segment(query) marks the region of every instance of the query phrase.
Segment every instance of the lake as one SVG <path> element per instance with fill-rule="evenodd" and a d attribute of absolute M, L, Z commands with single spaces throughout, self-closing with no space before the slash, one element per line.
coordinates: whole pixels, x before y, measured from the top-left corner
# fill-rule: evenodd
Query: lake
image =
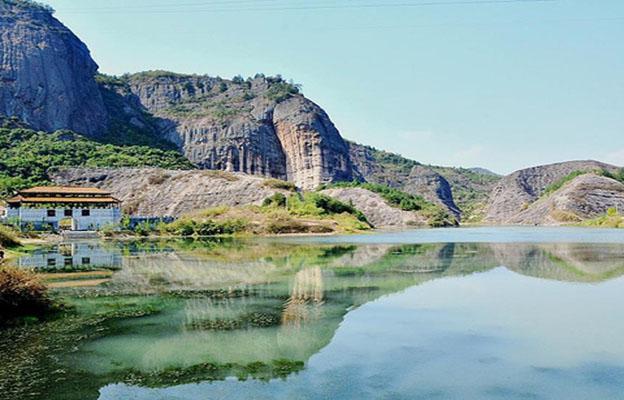
<path fill-rule="evenodd" d="M 0 399 L 92 400 L 203 399 L 624 399 L 624 231 L 565 228 L 459 228 L 377 233 L 368 235 L 239 239 L 104 241 L 64 243 L 36 250 L 16 261 L 19 266 L 37 269 L 68 308 L 64 316 L 39 324 L 0 331 Z"/>

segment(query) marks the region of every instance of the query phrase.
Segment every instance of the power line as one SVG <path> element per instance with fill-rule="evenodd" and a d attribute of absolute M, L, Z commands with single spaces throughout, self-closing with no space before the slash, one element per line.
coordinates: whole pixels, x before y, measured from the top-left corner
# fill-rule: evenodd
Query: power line
<path fill-rule="evenodd" d="M 128 13 L 151 14 L 164 14 L 208 12 L 219 13 L 223 12 L 280 11 L 298 11 L 356 9 L 397 8 L 406 8 L 440 6 L 488 5 L 505 4 L 540 3 L 555 2 L 559 0 L 446 0 L 436 1 L 383 3 L 378 2 L 343 4 L 306 4 L 296 5 L 278 4 L 271 0 L 244 0 L 225 3 L 220 1 L 196 3 L 186 3 L 186 7 L 202 7 L 190 9 L 179 9 L 184 5 L 155 5 L 155 7 L 138 7 L 130 8 L 116 7 L 93 9 L 63 9 L 64 14 L 81 14 L 96 11 L 100 13 Z M 264 5 L 256 4 L 260 1 L 264 1 Z M 219 7 L 208 7 L 215 4 Z M 226 7 L 233 4 L 233 7 Z"/>

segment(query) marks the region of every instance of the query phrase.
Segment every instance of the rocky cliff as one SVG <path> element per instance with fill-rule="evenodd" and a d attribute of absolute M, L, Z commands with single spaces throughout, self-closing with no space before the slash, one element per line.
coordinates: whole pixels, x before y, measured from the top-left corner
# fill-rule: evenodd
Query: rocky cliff
<path fill-rule="evenodd" d="M 481 218 L 478 214 L 484 206 L 491 190 L 500 177 L 489 173 L 483 173 L 462 168 L 456 168 L 425 165 L 393 153 L 382 151 L 369 146 L 348 142 L 350 155 L 353 164 L 354 174 L 358 179 L 370 182 L 384 184 L 404 191 L 411 194 L 417 194 L 434 203 L 442 206 L 458 218 L 470 220 L 474 218 Z"/>
<path fill-rule="evenodd" d="M 551 195 L 539 199 L 527 207 L 520 210 L 505 221 L 509 224 L 550 225 L 560 225 L 580 222 L 606 214 L 609 208 L 624 210 L 624 184 L 613 179 L 589 173 L 573 179 Z"/>
<path fill-rule="evenodd" d="M 206 76 L 184 75 L 161 71 L 152 71 L 122 77 L 114 85 L 103 82 L 103 88 L 123 98 L 127 106 L 122 108 L 128 120 L 136 126 L 156 129 L 157 134 L 176 144 L 191 161 L 201 168 L 240 172 L 288 180 L 305 189 L 311 189 L 325 183 L 341 180 L 351 180 L 353 176 L 347 145 L 323 109 L 299 93 L 298 87 L 278 77 L 257 76 L 253 79 L 244 80 L 240 78 L 228 80 Z M 147 111 L 154 117 L 147 122 L 137 110 Z"/>
<path fill-rule="evenodd" d="M 21 0 L 0 0 L 0 115 L 17 117 L 35 129 L 50 131 L 58 129 L 69 129 L 95 137 L 106 130 L 107 122 L 107 113 L 98 87 L 94 79 L 98 67 L 92 59 L 86 46 L 68 29 L 52 16 L 52 12 L 48 8 Z"/>
<path fill-rule="evenodd" d="M 64 185 L 93 186 L 111 191 L 118 198 L 123 201 L 123 208 L 129 215 L 156 216 L 179 216 L 195 211 L 220 206 L 260 205 L 267 198 L 278 192 L 288 196 L 293 193 L 276 185 L 277 181 L 241 173 L 232 173 L 223 171 L 181 170 L 169 170 L 157 168 L 62 168 L 52 174 L 52 178 L 55 183 Z M 351 202 L 358 210 L 362 211 L 369 221 L 376 227 L 427 226 L 427 217 L 416 212 L 404 211 L 389 205 L 380 195 L 361 188 L 324 189 L 323 193 L 347 203 Z"/>
<path fill-rule="evenodd" d="M 368 221 L 376 228 L 395 227 L 418 226 L 428 226 L 427 217 L 416 212 L 402 210 L 391 206 L 378 194 L 362 188 L 334 188 L 321 191 L 322 193 L 346 203 L 352 204 L 365 215 Z"/>
<path fill-rule="evenodd" d="M 612 172 L 618 171 L 618 167 L 600 162 L 590 160 L 588 161 L 574 161 L 538 166 L 517 171 L 503 178 L 492 191 L 488 204 L 485 221 L 489 223 L 500 223 L 504 224 L 511 223 L 542 223 L 534 217 L 527 219 L 521 216 L 530 206 L 544 195 L 547 190 L 555 185 L 564 183 L 563 181 L 572 174 L 579 174 L 583 172 L 589 172 L 606 170 Z"/>
<path fill-rule="evenodd" d="M 83 168 L 65 168 L 51 175 L 55 183 L 66 185 L 93 186 L 108 190 L 123 202 L 124 211 L 131 215 L 154 216 L 178 216 L 194 211 L 219 206 L 229 206 L 261 204 L 263 200 L 276 192 L 286 193 L 285 189 L 273 188 L 265 179 L 240 173 L 232 173 L 220 171 L 183 170 L 168 170 L 156 168 L 120 168 L 116 169 L 100 168 L 93 169 Z"/>

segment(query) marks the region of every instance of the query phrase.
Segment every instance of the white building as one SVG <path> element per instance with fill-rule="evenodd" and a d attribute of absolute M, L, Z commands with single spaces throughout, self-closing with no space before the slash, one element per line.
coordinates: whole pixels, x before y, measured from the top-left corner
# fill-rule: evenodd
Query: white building
<path fill-rule="evenodd" d="M 96 230 L 108 225 L 118 225 L 121 220 L 121 202 L 112 196 L 110 192 L 95 188 L 49 186 L 51 187 L 36 187 L 20 191 L 17 195 L 7 201 L 6 218 L 9 222 L 13 221 L 23 226 L 31 226 L 36 230 L 51 228 L 55 230 L 62 229 L 83 231 L 88 230 Z"/>

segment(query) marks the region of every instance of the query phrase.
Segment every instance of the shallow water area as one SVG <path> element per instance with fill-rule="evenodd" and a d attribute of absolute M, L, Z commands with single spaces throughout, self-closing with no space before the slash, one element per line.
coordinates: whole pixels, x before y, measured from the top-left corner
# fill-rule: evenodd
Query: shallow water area
<path fill-rule="evenodd" d="M 52 285 L 53 294 L 71 307 L 64 316 L 41 324 L 5 330 L 0 338 L 0 398 L 15 399 L 357 399 L 402 398 L 479 399 L 624 398 L 624 323 L 620 308 L 624 301 L 624 231 L 556 228 L 472 228 L 393 232 L 354 236 L 257 239 L 234 239 L 68 243 L 39 250 L 20 259 L 17 264 L 39 270 Z"/>

